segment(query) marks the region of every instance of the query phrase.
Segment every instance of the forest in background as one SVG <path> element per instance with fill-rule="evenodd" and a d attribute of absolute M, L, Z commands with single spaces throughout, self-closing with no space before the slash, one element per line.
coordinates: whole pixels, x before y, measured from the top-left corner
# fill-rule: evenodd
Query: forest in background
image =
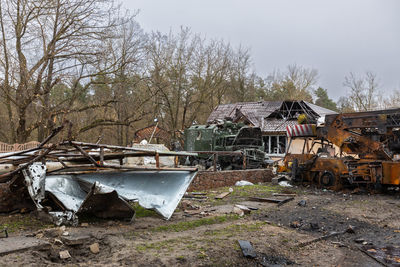
<path fill-rule="evenodd" d="M 294 64 L 282 70 L 277 70 L 264 76 L 257 75 L 252 65 L 250 50 L 244 47 L 234 47 L 223 40 L 210 40 L 183 27 L 177 33 L 144 32 L 135 19 L 136 15 L 125 10 L 114 1 L 104 0 L 0 0 L 0 114 L 1 118 L 0 141 L 8 143 L 22 143 L 33 140 L 41 141 L 57 126 L 65 120 L 72 122 L 72 136 L 81 141 L 96 142 L 100 137 L 102 143 L 129 145 L 136 130 L 154 124 L 154 119 L 176 139 L 178 132 L 195 123 L 204 123 L 213 109 L 220 104 L 250 101 L 277 100 L 305 100 L 336 111 L 363 111 L 396 107 L 400 102 L 400 91 L 394 91 L 392 95 L 383 96 L 378 77 L 372 71 L 360 74 L 350 73 L 343 78 L 343 86 L 347 88 L 347 94 L 335 102 L 328 95 L 328 89 L 319 87 L 318 70 Z"/>

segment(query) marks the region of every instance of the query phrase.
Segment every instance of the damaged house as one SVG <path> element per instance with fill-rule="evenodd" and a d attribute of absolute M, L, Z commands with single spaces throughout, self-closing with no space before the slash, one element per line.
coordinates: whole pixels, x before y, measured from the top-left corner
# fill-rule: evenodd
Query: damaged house
<path fill-rule="evenodd" d="M 257 102 L 242 102 L 230 104 L 223 104 L 216 107 L 207 119 L 208 123 L 218 120 L 230 119 L 234 122 L 241 122 L 251 126 L 260 127 L 262 131 L 266 155 L 275 158 L 281 158 L 286 154 L 287 140 L 286 130 L 288 126 L 292 127 L 298 125 L 298 117 L 303 114 L 305 120 L 314 122 L 328 114 L 335 114 L 336 112 L 313 104 L 305 101 L 261 101 Z M 302 143 L 292 144 L 292 149 L 301 150 Z"/>

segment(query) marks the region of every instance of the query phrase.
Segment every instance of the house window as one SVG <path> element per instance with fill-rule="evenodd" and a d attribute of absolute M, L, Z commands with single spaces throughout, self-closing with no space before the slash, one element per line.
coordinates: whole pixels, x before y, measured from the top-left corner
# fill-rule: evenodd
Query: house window
<path fill-rule="evenodd" d="M 270 135 L 268 136 L 263 136 L 265 151 L 268 154 L 282 155 L 285 154 L 286 150 L 286 146 L 287 142 L 286 136 L 278 135 Z"/>

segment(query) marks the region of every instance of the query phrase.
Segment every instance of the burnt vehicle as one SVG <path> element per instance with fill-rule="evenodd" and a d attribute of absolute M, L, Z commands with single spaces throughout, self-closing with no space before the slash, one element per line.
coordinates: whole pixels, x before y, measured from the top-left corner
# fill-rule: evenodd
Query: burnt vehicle
<path fill-rule="evenodd" d="M 281 170 L 291 172 L 293 181 L 314 183 L 322 187 L 338 190 L 346 186 L 365 186 L 380 189 L 400 187 L 400 109 L 383 110 L 325 115 L 324 125 L 306 124 L 288 127 L 287 134 L 291 139 L 289 145 L 289 151 L 286 155 Z M 296 138 L 304 141 L 302 153 L 290 153 L 290 145 Z"/>
<path fill-rule="evenodd" d="M 262 167 L 266 159 L 262 137 L 261 129 L 258 127 L 252 127 L 246 126 L 242 123 L 234 123 L 230 121 L 219 121 L 219 122 L 203 125 L 194 125 L 184 131 L 184 147 L 185 151 L 194 151 L 199 152 L 198 157 L 188 157 L 186 164 L 193 165 L 201 165 L 207 168 L 216 163 L 222 169 L 242 169 L 245 165 L 245 168 L 258 168 Z"/>

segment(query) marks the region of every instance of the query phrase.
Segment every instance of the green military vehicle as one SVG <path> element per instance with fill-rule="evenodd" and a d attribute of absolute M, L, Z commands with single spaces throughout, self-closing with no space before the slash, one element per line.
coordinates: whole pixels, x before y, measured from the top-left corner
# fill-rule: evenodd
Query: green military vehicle
<path fill-rule="evenodd" d="M 207 151 L 211 152 L 215 151 L 242 152 L 246 157 L 246 168 L 259 168 L 263 165 L 265 158 L 264 148 L 261 130 L 259 127 L 252 127 L 246 126 L 242 123 L 234 123 L 230 121 L 223 121 L 223 122 L 204 125 L 194 125 L 184 131 L 184 136 L 185 140 L 184 147 L 185 151 Z M 243 166 L 243 155 L 219 155 L 217 163 L 221 169 L 241 169 Z M 197 157 L 190 157 L 187 162 L 191 165 L 202 165 L 207 168 L 213 165 L 213 156 L 210 152 L 206 154 L 201 154 Z"/>

